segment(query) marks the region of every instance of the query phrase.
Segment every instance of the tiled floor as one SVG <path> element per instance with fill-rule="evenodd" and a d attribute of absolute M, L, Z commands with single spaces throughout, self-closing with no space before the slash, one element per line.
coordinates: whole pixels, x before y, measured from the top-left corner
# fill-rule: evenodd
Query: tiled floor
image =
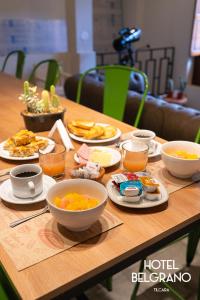
<path fill-rule="evenodd" d="M 175 264 L 183 274 L 185 271 L 190 273 L 192 278 L 191 282 L 183 284 L 184 283 L 173 283 L 173 287 L 180 291 L 183 296 L 183 299 L 192 300 L 196 300 L 197 294 L 197 290 L 198 277 L 200 273 L 200 243 L 199 243 L 195 258 L 190 268 L 185 267 L 186 249 L 186 240 L 182 240 L 171 245 L 152 255 L 148 259 L 164 260 L 165 259 L 171 260 L 171 259 L 175 260 Z M 92 288 L 85 293 L 90 300 L 129 300 L 133 286 L 131 282 L 131 272 L 138 272 L 139 263 L 132 266 L 113 276 L 113 291 L 109 292 L 104 288 L 100 284 Z M 155 292 L 154 290 L 155 286 L 156 288 L 163 287 L 163 285 L 155 285 L 148 283 L 141 283 L 137 299 L 140 300 L 169 300 L 174 299 L 169 292 Z M 167 273 L 166 269 L 163 273 Z"/>

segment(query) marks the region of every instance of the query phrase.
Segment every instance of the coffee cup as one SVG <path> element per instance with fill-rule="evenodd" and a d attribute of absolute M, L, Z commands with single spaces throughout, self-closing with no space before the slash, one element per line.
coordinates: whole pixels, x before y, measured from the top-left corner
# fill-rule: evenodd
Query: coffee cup
<path fill-rule="evenodd" d="M 21 198 L 27 198 L 34 197 L 38 195 L 43 191 L 42 170 L 40 166 L 33 164 L 24 164 L 13 168 L 10 172 L 10 177 L 12 188 L 12 189 L 14 196 Z"/>
<path fill-rule="evenodd" d="M 137 141 L 140 142 L 145 143 L 147 146 L 148 144 L 149 150 L 152 146 L 152 142 L 156 135 L 155 132 L 149 130 L 145 130 L 141 129 L 142 130 L 136 130 L 132 132 L 132 139 Z"/>

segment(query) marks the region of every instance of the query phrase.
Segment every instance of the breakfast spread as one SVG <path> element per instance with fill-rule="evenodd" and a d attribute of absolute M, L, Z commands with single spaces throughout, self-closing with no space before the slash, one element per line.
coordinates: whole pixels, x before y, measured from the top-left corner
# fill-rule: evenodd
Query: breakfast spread
<path fill-rule="evenodd" d="M 122 197 L 122 201 L 130 202 L 134 202 L 138 201 L 143 198 L 144 199 L 152 201 L 155 201 L 160 199 L 161 195 L 158 182 L 151 176 L 150 177 L 148 173 L 143 172 L 139 172 L 135 173 L 126 172 L 126 173 L 115 174 L 111 176 L 113 180 L 112 182 L 114 186 Z"/>
<path fill-rule="evenodd" d="M 56 207 L 67 210 L 75 211 L 79 211 L 86 210 L 96 207 L 99 203 L 99 200 L 95 198 L 92 198 L 86 195 L 77 193 L 78 192 L 70 192 L 72 193 L 68 193 L 63 197 L 55 197 L 54 201 L 53 201 Z"/>
<path fill-rule="evenodd" d="M 45 139 L 36 137 L 36 135 L 31 131 L 25 130 L 21 130 L 8 139 L 6 141 L 3 147 L 3 149 L 8 151 L 10 156 L 19 157 L 26 157 L 34 155 L 34 153 L 38 152 L 39 149 L 45 149 L 48 145 L 48 141 Z"/>
<path fill-rule="evenodd" d="M 75 120 L 70 122 L 69 122 L 67 126 L 70 133 L 71 133 L 79 137 L 81 137 L 87 140 L 99 139 L 102 140 L 111 138 L 115 136 L 117 132 L 117 128 L 113 126 L 110 125 L 102 126 L 92 121 L 80 120 Z"/>
<path fill-rule="evenodd" d="M 196 159 L 200 158 L 200 156 L 197 154 L 189 152 L 185 150 L 179 150 L 181 149 L 177 150 L 174 149 L 165 151 L 168 155 L 178 158 L 187 159 Z"/>

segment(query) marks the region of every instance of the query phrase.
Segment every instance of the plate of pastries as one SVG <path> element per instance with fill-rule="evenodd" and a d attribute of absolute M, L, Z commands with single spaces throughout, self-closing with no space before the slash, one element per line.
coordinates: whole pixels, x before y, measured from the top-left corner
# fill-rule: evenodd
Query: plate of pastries
<path fill-rule="evenodd" d="M 24 129 L 26 130 L 21 130 L 1 143 L 0 144 L 0 157 L 11 160 L 29 160 L 38 158 L 39 155 L 38 152 L 40 150 L 44 153 L 48 153 L 52 151 L 55 146 L 55 142 L 52 140 L 45 137 L 38 136 L 34 133 L 31 131 Z"/>
<path fill-rule="evenodd" d="M 102 123 L 96 123 L 92 121 L 82 120 L 73 120 L 67 124 L 68 129 L 70 137 L 80 142 L 91 143 L 100 143 L 113 141 L 117 139 L 121 136 L 121 131 L 117 128 L 114 126 L 108 124 Z"/>

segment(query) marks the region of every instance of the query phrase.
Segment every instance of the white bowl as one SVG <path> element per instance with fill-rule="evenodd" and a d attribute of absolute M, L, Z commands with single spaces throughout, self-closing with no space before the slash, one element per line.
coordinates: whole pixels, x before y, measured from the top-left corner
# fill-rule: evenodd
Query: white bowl
<path fill-rule="evenodd" d="M 196 173 L 200 172 L 200 159 L 185 159 L 174 157 L 166 153 L 167 150 L 183 150 L 196 154 L 200 156 L 200 145 L 196 143 L 185 141 L 171 141 L 173 142 L 168 142 L 162 145 L 161 149 L 161 153 L 162 159 L 167 170 L 174 176 L 180 178 L 189 178 L 193 176 Z"/>
<path fill-rule="evenodd" d="M 64 226 L 68 229 L 72 231 L 83 231 L 87 229 L 94 223 L 98 220 L 103 211 L 105 207 L 107 198 L 108 196 L 106 188 L 101 184 L 95 181 L 90 180 L 86 179 L 68 179 L 70 180 L 65 180 L 57 183 L 50 188 L 47 194 L 47 200 L 49 207 L 50 211 L 58 223 Z M 101 202 L 95 207 L 87 210 L 79 211 L 75 211 L 65 210 L 57 207 L 53 204 L 53 200 L 56 196 L 63 197 L 67 193 L 71 193 L 76 192 L 81 194 L 85 194 L 91 197 L 97 198 Z"/>

